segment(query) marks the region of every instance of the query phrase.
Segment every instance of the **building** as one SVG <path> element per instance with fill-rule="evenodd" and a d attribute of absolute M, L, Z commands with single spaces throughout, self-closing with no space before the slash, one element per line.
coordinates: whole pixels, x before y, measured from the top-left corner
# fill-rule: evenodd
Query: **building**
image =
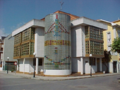
<path fill-rule="evenodd" d="M 8 35 L 4 40 L 4 44 L 3 57 L 3 61 L 2 59 L 3 67 L 2 65 L 3 70 L 7 70 L 7 66 L 9 67 L 8 70 L 10 70 L 14 69 L 15 71 L 15 67 L 14 63 L 18 61 L 15 59 L 13 59 L 14 51 L 14 37 L 12 37 L 12 34 Z M 8 65 L 9 65 L 10 66 L 8 66 Z"/>
<path fill-rule="evenodd" d="M 2 64 L 3 56 L 3 52 L 4 40 L 5 36 L 0 36 L 0 72 L 2 69 Z"/>
<path fill-rule="evenodd" d="M 60 76 L 69 75 L 74 72 L 76 73 L 80 73 L 81 75 L 86 74 L 94 73 L 98 72 L 102 72 L 102 58 L 104 57 L 103 48 L 103 30 L 107 29 L 107 25 L 104 24 L 94 20 L 84 17 L 79 17 L 65 12 L 59 11 L 57 11 L 52 14 L 47 15 L 46 17 L 40 20 L 33 19 L 24 25 L 17 29 L 12 32 L 12 37 L 13 35 L 15 39 L 14 42 L 14 59 L 18 59 L 19 71 L 21 72 L 32 73 L 35 67 L 36 74 L 41 73 L 45 75 L 55 75 Z"/>
<path fill-rule="evenodd" d="M 117 20 L 113 22 L 110 22 L 105 20 L 99 19 L 101 20 L 97 20 L 107 25 L 108 29 L 107 30 L 103 32 L 104 40 L 104 50 L 110 51 L 111 57 L 111 59 L 109 63 L 109 72 L 112 73 L 116 73 L 120 72 L 120 54 L 119 54 L 116 52 L 112 52 L 111 49 L 111 45 L 115 38 L 120 37 L 120 20 Z"/>

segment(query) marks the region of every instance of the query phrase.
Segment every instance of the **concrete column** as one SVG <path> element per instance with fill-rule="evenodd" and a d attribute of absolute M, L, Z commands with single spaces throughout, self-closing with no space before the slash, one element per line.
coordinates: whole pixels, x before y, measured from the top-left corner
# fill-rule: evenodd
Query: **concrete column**
<path fill-rule="evenodd" d="M 119 73 L 119 62 L 117 60 L 117 73 Z"/>
<path fill-rule="evenodd" d="M 4 61 L 2 61 L 2 72 L 3 70 L 3 66 L 5 66 L 4 63 Z"/>
<path fill-rule="evenodd" d="M 113 62 L 109 62 L 109 72 L 112 73 L 113 73 Z"/>
<path fill-rule="evenodd" d="M 17 66 L 17 71 L 19 71 L 19 67 L 18 64 L 19 60 L 17 60 L 17 64 L 16 68 Z"/>
<path fill-rule="evenodd" d="M 83 75 L 83 57 L 79 58 L 81 59 L 81 75 Z"/>
<path fill-rule="evenodd" d="M 100 58 L 100 72 L 102 72 L 102 58 Z"/>
<path fill-rule="evenodd" d="M 36 74 L 38 74 L 38 58 L 36 58 Z"/>
<path fill-rule="evenodd" d="M 23 74 L 25 71 L 25 57 L 23 60 Z"/>
<path fill-rule="evenodd" d="M 97 69 L 97 58 L 95 58 L 96 70 L 96 72 L 98 72 Z"/>

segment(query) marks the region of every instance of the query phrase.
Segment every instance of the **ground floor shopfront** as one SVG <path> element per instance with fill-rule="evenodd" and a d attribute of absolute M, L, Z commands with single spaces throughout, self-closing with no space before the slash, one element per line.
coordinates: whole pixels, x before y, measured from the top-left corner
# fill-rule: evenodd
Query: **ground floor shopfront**
<path fill-rule="evenodd" d="M 71 71 L 70 69 L 71 73 L 69 74 L 76 73 L 80 73 L 81 75 L 86 74 L 91 74 L 91 73 L 93 74 L 98 72 L 102 72 L 103 71 L 102 68 L 102 59 L 100 58 L 94 58 L 90 59 L 92 58 L 82 57 L 78 58 L 78 57 L 76 58 L 72 58 L 71 63 Z M 18 62 L 17 70 L 20 72 L 27 73 L 33 73 L 35 69 L 36 74 L 42 73 L 44 74 L 46 70 L 44 68 L 44 58 L 25 58 L 23 59 L 19 59 Z M 61 74 L 60 73 L 62 73 L 59 69 L 57 73 L 59 73 L 60 74 L 57 74 L 55 75 L 63 75 Z M 56 72 L 56 70 L 51 70 L 53 71 L 50 72 L 54 73 L 54 71 L 55 71 L 56 74 Z"/>
<path fill-rule="evenodd" d="M 113 61 L 109 62 L 109 72 L 112 73 L 120 73 L 120 61 L 116 60 L 111 60 Z"/>

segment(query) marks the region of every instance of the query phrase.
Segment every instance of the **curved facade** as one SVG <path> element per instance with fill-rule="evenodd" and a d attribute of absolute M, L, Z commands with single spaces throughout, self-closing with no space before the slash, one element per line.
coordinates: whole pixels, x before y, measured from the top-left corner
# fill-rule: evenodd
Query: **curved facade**
<path fill-rule="evenodd" d="M 70 54 L 71 50 L 71 41 L 70 24 L 70 16 L 64 14 L 56 13 L 55 14 L 51 14 L 46 16 L 45 19 L 45 39 L 44 46 L 45 44 L 44 52 L 45 50 L 44 55 L 45 55 L 44 58 L 44 74 L 47 75 L 70 75 L 71 73 L 71 52 Z"/>

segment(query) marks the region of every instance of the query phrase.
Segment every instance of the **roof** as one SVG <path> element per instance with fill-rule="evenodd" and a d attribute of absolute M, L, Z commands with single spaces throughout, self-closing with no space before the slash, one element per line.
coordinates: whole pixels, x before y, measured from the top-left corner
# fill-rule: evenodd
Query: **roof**
<path fill-rule="evenodd" d="M 118 20 L 113 21 L 113 23 L 118 22 L 120 22 L 120 19 Z"/>
<path fill-rule="evenodd" d="M 100 19 L 96 21 L 107 23 L 112 25 L 113 26 L 120 27 L 120 25 L 119 25 L 114 22 L 118 22 L 119 20 L 112 22 L 101 19 Z"/>
<path fill-rule="evenodd" d="M 102 29 L 105 30 L 107 29 L 107 25 L 95 20 L 90 19 L 85 17 L 81 17 L 75 20 L 71 21 L 72 27 L 74 27 L 80 25 L 88 25 L 97 27 Z"/>
<path fill-rule="evenodd" d="M 30 21 L 17 29 L 12 32 L 12 36 L 13 36 L 25 30 L 30 27 L 44 27 L 44 21 L 35 19 L 34 19 Z"/>
<path fill-rule="evenodd" d="M 69 15 L 71 20 L 73 20 L 79 18 L 80 18 L 80 17 L 72 14 L 61 11 L 57 10 L 59 11 L 53 12 L 56 13 L 60 13 L 64 14 Z M 40 19 L 44 21 L 46 19 L 44 18 Z"/>

